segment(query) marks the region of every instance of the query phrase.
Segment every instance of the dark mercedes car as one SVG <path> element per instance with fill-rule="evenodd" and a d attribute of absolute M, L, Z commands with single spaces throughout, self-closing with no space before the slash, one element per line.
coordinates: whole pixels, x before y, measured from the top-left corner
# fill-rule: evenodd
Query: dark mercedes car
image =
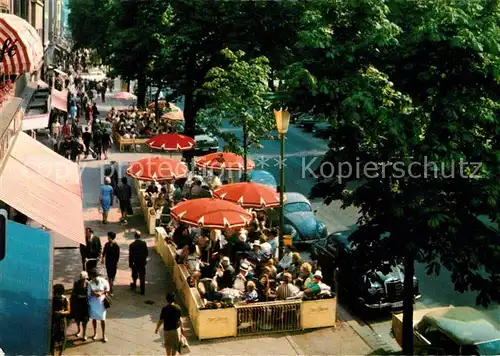
<path fill-rule="evenodd" d="M 403 290 L 404 272 L 401 264 L 388 264 L 379 270 L 363 270 L 361 263 L 356 263 L 353 251 L 353 246 L 348 237 L 353 231 L 342 231 L 331 234 L 324 240 L 315 242 L 312 246 L 312 259 L 316 260 L 323 271 L 328 272 L 323 274 L 328 283 L 334 282 L 336 276 L 339 289 L 343 290 L 350 300 L 356 301 L 359 306 L 368 309 L 383 309 L 400 310 L 403 305 Z M 420 298 L 418 280 L 414 276 L 413 280 L 415 300 Z"/>

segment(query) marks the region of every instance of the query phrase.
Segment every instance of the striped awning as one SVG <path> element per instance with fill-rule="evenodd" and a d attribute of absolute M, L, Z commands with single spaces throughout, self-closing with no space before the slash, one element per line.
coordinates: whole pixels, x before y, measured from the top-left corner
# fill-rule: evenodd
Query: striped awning
<path fill-rule="evenodd" d="M 0 68 L 0 72 L 4 74 L 13 74 L 30 73 L 39 69 L 43 62 L 43 46 L 42 41 L 36 30 L 25 20 L 13 14 L 0 14 L 0 46 L 3 46 L 4 52 L 0 52 L 0 57 L 1 61 Z"/>

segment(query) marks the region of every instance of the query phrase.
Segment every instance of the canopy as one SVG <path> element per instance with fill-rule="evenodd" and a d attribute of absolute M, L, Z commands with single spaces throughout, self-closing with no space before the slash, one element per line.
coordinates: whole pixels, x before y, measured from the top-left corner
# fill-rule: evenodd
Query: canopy
<path fill-rule="evenodd" d="M 276 190 L 268 186 L 251 182 L 241 182 L 232 184 L 224 185 L 214 191 L 214 195 L 219 198 L 225 200 L 239 204 L 245 208 L 262 208 L 262 209 L 280 206 L 280 200 Z"/>
<path fill-rule="evenodd" d="M 22 131 L 41 129 L 47 128 L 49 124 L 49 121 L 50 113 L 46 113 L 42 114 L 30 115 L 25 115 L 23 120 L 22 123 Z"/>
<path fill-rule="evenodd" d="M 174 121 L 184 121 L 184 115 L 182 111 L 168 111 L 161 116 L 162 119 Z"/>
<path fill-rule="evenodd" d="M 25 20 L 13 14 L 0 14 L 0 43 L 4 45 L 5 50 L 0 67 L 0 71 L 4 74 L 13 74 L 30 73 L 38 70 L 41 66 L 43 62 L 43 58 L 44 50 L 42 41 L 36 30 Z"/>
<path fill-rule="evenodd" d="M 188 167 L 182 162 L 162 157 L 151 157 L 144 158 L 130 164 L 126 171 L 127 175 L 140 180 L 149 181 L 164 181 L 186 177 L 188 173 Z"/>
<path fill-rule="evenodd" d="M 85 244 L 80 173 L 78 165 L 64 158 L 23 132 L 19 132 L 16 137 L 11 151 L 0 174 L 0 199 L 22 213 L 51 230 L 77 243 Z"/>
<path fill-rule="evenodd" d="M 61 91 L 55 90 L 57 89 L 52 89 L 51 92 L 51 108 L 55 108 L 60 110 L 64 112 L 67 112 L 67 103 L 68 91 L 65 89 Z"/>
<path fill-rule="evenodd" d="M 137 98 L 135 95 L 129 92 L 119 92 L 115 94 L 113 94 L 112 98 L 116 100 L 136 100 Z"/>
<path fill-rule="evenodd" d="M 209 154 L 205 155 L 199 158 L 196 164 L 197 167 L 202 168 L 217 170 L 239 171 L 244 169 L 244 162 L 243 157 L 233 153 L 229 152 L 216 152 Z M 251 170 L 255 168 L 255 164 L 252 160 L 248 159 L 247 162 L 247 170 Z"/>
<path fill-rule="evenodd" d="M 171 209 L 171 216 L 178 221 L 187 224 L 206 228 L 221 229 L 227 229 L 247 226 L 253 216 L 235 203 L 212 198 L 202 198 L 184 201 L 179 203 Z"/>
<path fill-rule="evenodd" d="M 50 88 L 50 85 L 42 80 L 38 80 L 37 84 L 40 89 L 46 89 Z"/>
<path fill-rule="evenodd" d="M 149 148 L 166 150 L 169 151 L 179 151 L 192 149 L 195 145 L 195 140 L 187 136 L 181 134 L 175 133 L 169 133 L 167 134 L 161 134 L 153 137 L 146 142 L 146 144 Z"/>

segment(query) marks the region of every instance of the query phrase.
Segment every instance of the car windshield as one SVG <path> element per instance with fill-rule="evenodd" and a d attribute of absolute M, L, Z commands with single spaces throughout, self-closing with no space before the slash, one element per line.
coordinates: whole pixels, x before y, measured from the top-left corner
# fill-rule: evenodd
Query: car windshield
<path fill-rule="evenodd" d="M 304 202 L 297 202 L 295 203 L 285 204 L 284 210 L 285 214 L 289 213 L 304 212 L 311 212 L 312 210 L 311 206 L 308 204 Z"/>
<path fill-rule="evenodd" d="M 500 355 L 500 339 L 496 340 L 482 343 L 475 345 L 476 350 L 475 354 L 480 355 Z"/>

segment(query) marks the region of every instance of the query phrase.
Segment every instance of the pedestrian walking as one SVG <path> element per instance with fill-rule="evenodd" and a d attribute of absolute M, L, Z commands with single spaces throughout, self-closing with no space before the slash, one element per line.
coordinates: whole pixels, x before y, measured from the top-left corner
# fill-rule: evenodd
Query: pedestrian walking
<path fill-rule="evenodd" d="M 163 336 L 165 350 L 167 356 L 173 356 L 178 354 L 181 345 L 180 341 L 181 335 L 181 310 L 179 306 L 175 304 L 175 294 L 170 292 L 166 297 L 167 304 L 162 308 L 159 319 L 156 326 L 155 333 L 157 334 L 161 326 L 163 325 Z"/>
<path fill-rule="evenodd" d="M 107 160 L 108 158 L 108 151 L 112 143 L 111 132 L 110 130 L 106 129 L 104 129 L 101 136 L 101 143 L 102 153 L 104 156 L 104 160 Z"/>
<path fill-rule="evenodd" d="M 129 266 L 132 271 L 132 282 L 130 286 L 132 290 L 136 289 L 137 278 L 140 282 L 140 291 L 141 295 L 145 295 L 145 277 L 148 252 L 147 244 L 141 239 L 141 235 L 139 231 L 135 231 L 135 241 L 130 244 L 129 249 Z"/>
<path fill-rule="evenodd" d="M 92 229 L 88 227 L 85 232 L 85 245 L 80 243 L 80 251 L 82 262 L 84 272 L 92 268 L 87 268 L 87 263 L 89 259 L 93 261 L 98 259 L 101 253 L 102 246 L 99 237 L 95 236 Z"/>
<path fill-rule="evenodd" d="M 76 336 L 79 337 L 81 330 L 82 332 L 81 340 L 86 342 L 86 333 L 87 325 L 89 318 L 88 288 L 89 281 L 88 280 L 88 272 L 82 271 L 78 280 L 74 282 L 73 287 L 72 293 L 70 301 L 71 309 L 71 314 L 74 320 L 77 325 L 77 329 Z"/>
<path fill-rule="evenodd" d="M 103 224 L 107 224 L 108 214 L 112 204 L 113 198 L 113 189 L 111 185 L 111 181 L 110 177 L 105 177 L 103 186 L 101 185 L 99 201 L 102 215 L 102 222 Z"/>
<path fill-rule="evenodd" d="M 84 158 L 86 159 L 88 156 L 90 152 L 90 146 L 92 139 L 92 135 L 89 130 L 89 127 L 87 126 L 85 127 L 85 131 L 82 135 L 83 142 L 85 147 Z"/>
<path fill-rule="evenodd" d="M 58 349 L 60 355 L 62 355 L 66 345 L 66 332 L 67 322 L 66 317 L 71 313 L 70 304 L 66 296 L 64 295 L 65 289 L 62 284 L 57 284 L 53 286 L 52 311 L 52 325 L 51 350 L 54 356 Z"/>
<path fill-rule="evenodd" d="M 120 206 L 121 216 L 120 222 L 123 224 L 128 224 L 127 218 L 128 214 L 133 214 L 131 203 L 132 193 L 132 189 L 128 182 L 127 177 L 121 177 L 121 183 L 116 189 L 116 195 L 119 201 Z"/>
<path fill-rule="evenodd" d="M 102 333 L 102 341 L 107 342 L 105 331 L 106 331 L 105 323 L 107 310 L 105 306 L 106 295 L 109 293 L 110 287 L 108 281 L 100 275 L 96 270 L 92 270 L 90 273 L 91 280 L 88 286 L 89 316 L 92 320 L 93 330 L 94 332 L 92 338 L 95 342 L 97 335 L 97 321 L 100 321 Z"/>
<path fill-rule="evenodd" d="M 113 290 L 113 286 L 117 271 L 117 265 L 119 261 L 120 254 L 120 250 L 119 245 L 115 241 L 117 235 L 113 232 L 108 232 L 108 241 L 105 245 L 103 250 L 102 259 L 102 264 L 106 265 L 106 270 L 108 279 L 110 286 L 110 294 L 112 297 Z"/>

